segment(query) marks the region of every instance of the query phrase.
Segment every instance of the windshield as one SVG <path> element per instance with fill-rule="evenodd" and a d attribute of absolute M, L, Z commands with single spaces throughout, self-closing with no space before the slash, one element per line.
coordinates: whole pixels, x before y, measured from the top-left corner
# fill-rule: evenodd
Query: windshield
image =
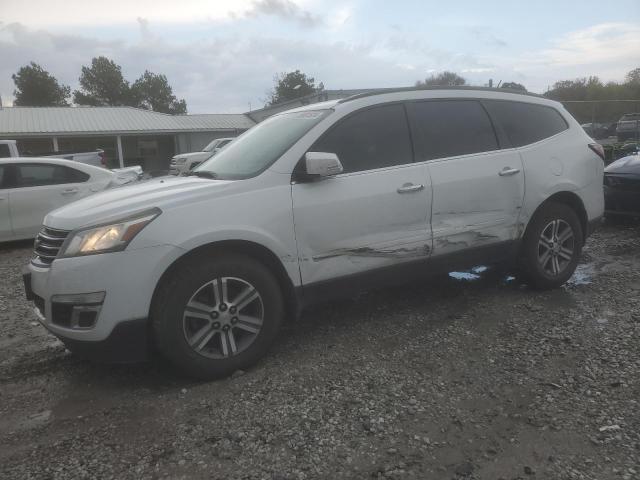
<path fill-rule="evenodd" d="M 252 177 L 262 172 L 272 164 L 281 156 L 298 140 L 331 111 L 329 110 L 315 110 L 280 114 L 269 118 L 253 127 L 229 144 L 215 156 L 204 162 L 194 170 L 195 174 L 206 171 L 214 173 L 217 179 L 243 179 Z"/>
<path fill-rule="evenodd" d="M 206 146 L 204 148 L 202 151 L 206 152 L 210 152 L 213 151 L 216 146 L 219 142 L 219 139 L 215 139 Z"/>
<path fill-rule="evenodd" d="M 621 121 L 625 121 L 640 120 L 640 113 L 636 113 L 634 114 L 625 114 L 621 119 Z"/>

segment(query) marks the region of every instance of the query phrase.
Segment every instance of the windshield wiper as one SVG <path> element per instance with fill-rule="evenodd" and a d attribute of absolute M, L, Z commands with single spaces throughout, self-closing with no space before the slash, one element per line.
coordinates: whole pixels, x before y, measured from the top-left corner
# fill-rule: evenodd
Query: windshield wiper
<path fill-rule="evenodd" d="M 189 176 L 196 176 L 202 178 L 216 179 L 217 178 L 217 174 L 215 172 L 204 170 L 200 171 L 191 171 L 186 175 Z"/>

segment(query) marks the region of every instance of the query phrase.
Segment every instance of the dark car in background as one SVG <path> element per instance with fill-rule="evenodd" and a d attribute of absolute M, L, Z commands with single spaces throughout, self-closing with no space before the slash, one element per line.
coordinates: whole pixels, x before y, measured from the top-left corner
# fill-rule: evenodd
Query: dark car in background
<path fill-rule="evenodd" d="M 609 217 L 623 216 L 640 217 L 640 155 L 636 154 L 621 158 L 608 165 L 605 169 L 604 176 L 605 214 Z"/>
<path fill-rule="evenodd" d="M 602 123 L 586 123 L 581 125 L 584 131 L 591 137 L 595 139 L 605 139 L 611 136 L 616 135 L 616 128 L 617 124 L 616 122 Z"/>
<path fill-rule="evenodd" d="M 630 113 L 628 114 L 624 114 L 618 122 L 616 129 L 616 134 L 619 141 L 624 141 L 632 139 L 636 140 L 640 139 L 640 113 Z"/>

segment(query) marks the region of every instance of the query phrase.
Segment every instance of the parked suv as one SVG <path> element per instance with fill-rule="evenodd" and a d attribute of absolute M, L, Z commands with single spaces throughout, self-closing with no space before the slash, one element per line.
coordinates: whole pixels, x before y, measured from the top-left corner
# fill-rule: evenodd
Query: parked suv
<path fill-rule="evenodd" d="M 636 141 L 640 140 L 640 113 L 630 113 L 622 116 L 617 125 L 616 129 L 616 133 L 618 141 L 623 141 L 636 139 Z"/>
<path fill-rule="evenodd" d="M 228 137 L 226 138 L 219 138 L 212 141 L 200 152 L 195 152 L 180 154 L 173 157 L 170 162 L 170 174 L 180 175 L 181 174 L 186 174 L 200 164 L 219 152 L 221 149 L 234 140 L 235 137 Z"/>
<path fill-rule="evenodd" d="M 603 154 L 561 104 L 535 96 L 478 89 L 456 88 L 388 91 L 310 105 L 275 115 L 255 126 L 186 177 L 164 178 L 99 194 L 52 212 L 46 217 L 36 251 L 25 275 L 26 294 L 35 301 L 41 322 L 74 352 L 124 361 L 141 360 L 154 348 L 191 375 L 209 379 L 248 367 L 265 354 L 285 316 L 296 316 L 304 306 L 361 289 L 410 281 L 423 275 L 481 264 L 515 262 L 531 287 L 552 288 L 563 284 L 575 270 L 586 238 L 603 212 Z"/>

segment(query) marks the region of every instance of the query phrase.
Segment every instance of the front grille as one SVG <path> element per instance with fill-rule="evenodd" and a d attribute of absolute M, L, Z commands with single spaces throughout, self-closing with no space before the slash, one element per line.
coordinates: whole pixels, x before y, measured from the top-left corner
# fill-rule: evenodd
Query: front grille
<path fill-rule="evenodd" d="M 66 231 L 53 229 L 43 226 L 43 227 L 36 237 L 34 249 L 34 254 L 31 262 L 34 266 L 41 267 L 49 267 L 58 254 L 61 247 L 70 232 Z"/>

